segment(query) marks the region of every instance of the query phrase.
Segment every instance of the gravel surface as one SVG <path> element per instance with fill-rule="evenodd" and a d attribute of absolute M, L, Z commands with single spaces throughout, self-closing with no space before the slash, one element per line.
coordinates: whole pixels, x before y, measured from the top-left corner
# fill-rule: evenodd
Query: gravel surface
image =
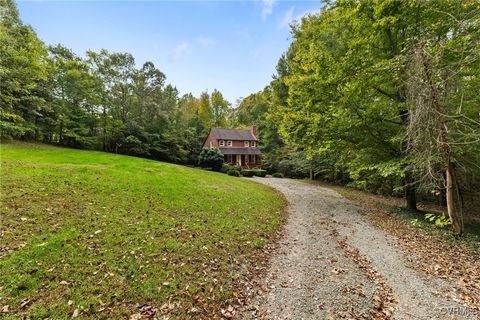
<path fill-rule="evenodd" d="M 405 258 L 396 243 L 396 239 L 369 224 L 356 206 L 333 190 L 290 179 L 256 178 L 256 181 L 272 186 L 282 192 L 289 202 L 289 216 L 285 226 L 285 235 L 280 241 L 278 249 L 270 261 L 270 268 L 258 287 L 257 294 L 240 314 L 242 319 L 371 319 L 375 314 L 379 293 L 387 287 L 393 293 L 394 301 L 387 305 L 385 317 L 392 313 L 394 319 L 476 319 L 475 315 L 469 314 L 470 310 L 455 302 L 446 299 L 445 294 L 450 285 L 442 280 L 424 276 L 407 266 Z M 353 249 L 368 262 L 368 268 L 346 252 Z M 369 277 L 369 270 L 373 271 L 378 277 Z M 383 289 L 377 278 L 382 278 Z"/>

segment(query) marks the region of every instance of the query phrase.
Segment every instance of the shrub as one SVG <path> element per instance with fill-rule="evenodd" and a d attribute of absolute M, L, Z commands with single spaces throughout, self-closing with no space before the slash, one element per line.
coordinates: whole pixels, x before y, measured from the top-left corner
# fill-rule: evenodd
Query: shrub
<path fill-rule="evenodd" d="M 242 170 L 242 176 L 251 178 L 252 177 L 256 174 L 255 173 L 253 170 Z"/>
<path fill-rule="evenodd" d="M 227 173 L 229 176 L 233 176 L 238 177 L 240 176 L 240 172 L 238 170 L 234 169 L 231 169 L 227 171 Z"/>
<path fill-rule="evenodd" d="M 256 173 L 252 170 L 242 170 L 241 172 L 242 176 L 247 177 L 253 177 L 255 174 Z"/>
<path fill-rule="evenodd" d="M 267 171 L 265 170 L 260 169 L 256 169 L 255 171 L 254 169 L 254 175 L 258 176 L 259 177 L 265 177 L 267 173 Z"/>
<path fill-rule="evenodd" d="M 239 171 L 240 171 L 240 168 L 239 167 L 228 163 L 224 163 L 222 166 L 221 170 L 220 170 L 221 172 L 226 173 L 230 170 L 233 169 Z"/>
<path fill-rule="evenodd" d="M 295 158 L 293 159 L 284 159 L 278 163 L 278 171 L 287 177 L 296 178 L 300 178 L 307 177 L 309 169 L 307 161 L 301 158 Z"/>
<path fill-rule="evenodd" d="M 446 216 L 444 212 L 443 211 L 441 215 L 438 215 L 434 213 L 429 213 L 425 214 L 425 220 L 426 220 L 433 223 L 437 226 L 442 228 L 448 226 L 450 226 L 452 223 L 449 218 L 449 217 Z"/>
<path fill-rule="evenodd" d="M 284 176 L 282 173 L 278 172 L 274 173 L 271 175 L 276 178 L 283 178 Z"/>
<path fill-rule="evenodd" d="M 199 156 L 199 163 L 201 167 L 206 168 L 210 168 L 215 171 L 220 171 L 222 168 L 224 161 L 224 157 L 222 153 L 216 148 L 203 148 Z"/>

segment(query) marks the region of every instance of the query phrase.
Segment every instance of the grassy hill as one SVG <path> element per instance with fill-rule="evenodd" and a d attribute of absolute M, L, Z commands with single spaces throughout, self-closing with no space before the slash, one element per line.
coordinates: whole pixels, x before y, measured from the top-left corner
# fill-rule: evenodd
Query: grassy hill
<path fill-rule="evenodd" d="M 227 304 L 236 291 L 235 281 L 245 276 L 245 268 L 278 227 L 281 221 L 283 201 L 274 191 L 254 182 L 225 175 L 176 165 L 119 155 L 59 148 L 34 144 L 15 143 L 1 145 L 1 185 L 0 308 L 7 312 L 0 314 L 7 318 L 17 318 L 22 315 L 38 318 L 50 317 L 56 319 L 70 318 L 78 314 L 79 318 L 125 318 L 137 313 L 149 314 L 148 305 L 158 309 L 157 314 L 166 313 L 176 318 L 210 316 L 218 312 L 218 308 Z"/>

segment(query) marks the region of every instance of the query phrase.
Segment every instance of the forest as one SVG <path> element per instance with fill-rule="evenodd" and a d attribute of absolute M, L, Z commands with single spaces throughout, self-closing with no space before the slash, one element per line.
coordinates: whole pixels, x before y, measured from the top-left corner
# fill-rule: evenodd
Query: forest
<path fill-rule="evenodd" d="M 446 207 L 455 232 L 462 233 L 464 216 L 472 204 L 478 203 L 480 183 L 480 2 L 473 0 L 413 1 L 358 1 L 350 0 L 326 1 L 319 12 L 305 16 L 291 25 L 291 45 L 279 59 L 272 81 L 261 91 L 251 94 L 232 106 L 219 90 L 205 91 L 198 97 L 188 93 L 182 95 L 150 61 L 138 67 L 132 54 L 98 51 L 80 56 L 62 45 L 46 46 L 31 27 L 22 23 L 15 5 L 11 0 L 2 0 L 0 31 L 0 75 L 1 139 L 31 140 L 77 148 L 101 150 L 196 166 L 202 142 L 211 126 L 232 128 L 257 125 L 262 149 L 264 167 L 271 173 L 280 172 L 289 177 L 317 179 L 358 188 L 383 195 L 404 196 L 407 209 L 416 210 L 418 200 L 436 201 Z"/>
<path fill-rule="evenodd" d="M 62 45 L 47 46 L 37 36 L 32 27 L 22 24 L 14 1 L 2 0 L 0 64 L 2 78 L 1 87 L 1 126 L 2 138 L 12 138 L 37 141 L 82 149 L 93 149 L 125 154 L 184 164 L 196 164 L 196 158 L 200 151 L 202 140 L 211 126 L 225 126 L 230 104 L 224 98 L 220 91 L 203 92 L 199 98 L 187 93 L 181 97 L 174 85 L 166 83 L 166 76 L 149 60 L 138 67 L 134 57 L 128 53 L 115 53 L 102 50 L 98 52 L 88 51 L 83 58 Z"/>

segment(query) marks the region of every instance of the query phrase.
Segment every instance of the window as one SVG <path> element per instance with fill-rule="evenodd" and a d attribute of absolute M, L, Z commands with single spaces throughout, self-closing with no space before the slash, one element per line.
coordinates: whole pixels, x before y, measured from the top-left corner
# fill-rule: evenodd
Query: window
<path fill-rule="evenodd" d="M 227 146 L 230 147 L 232 147 L 232 141 L 230 140 L 227 141 Z"/>
<path fill-rule="evenodd" d="M 225 145 L 225 141 L 223 140 L 219 140 L 219 146 L 224 147 Z"/>
<path fill-rule="evenodd" d="M 244 147 L 249 147 L 250 145 L 249 146 L 249 141 L 244 141 Z"/>
<path fill-rule="evenodd" d="M 257 155 L 250 155 L 250 162 L 252 163 L 256 163 L 256 158 L 255 160 L 256 156 Z"/>
<path fill-rule="evenodd" d="M 210 148 L 214 147 L 213 146 L 213 142 L 211 141 L 208 143 L 210 144 Z"/>
<path fill-rule="evenodd" d="M 256 146 L 256 142 L 255 141 L 251 141 L 250 144 L 251 147 L 255 147 Z"/>
<path fill-rule="evenodd" d="M 245 155 L 244 157 L 245 159 L 245 163 L 249 163 L 249 155 Z"/>
<path fill-rule="evenodd" d="M 227 157 L 227 161 L 228 163 L 232 163 L 233 161 L 232 155 L 230 154 L 228 154 Z"/>

